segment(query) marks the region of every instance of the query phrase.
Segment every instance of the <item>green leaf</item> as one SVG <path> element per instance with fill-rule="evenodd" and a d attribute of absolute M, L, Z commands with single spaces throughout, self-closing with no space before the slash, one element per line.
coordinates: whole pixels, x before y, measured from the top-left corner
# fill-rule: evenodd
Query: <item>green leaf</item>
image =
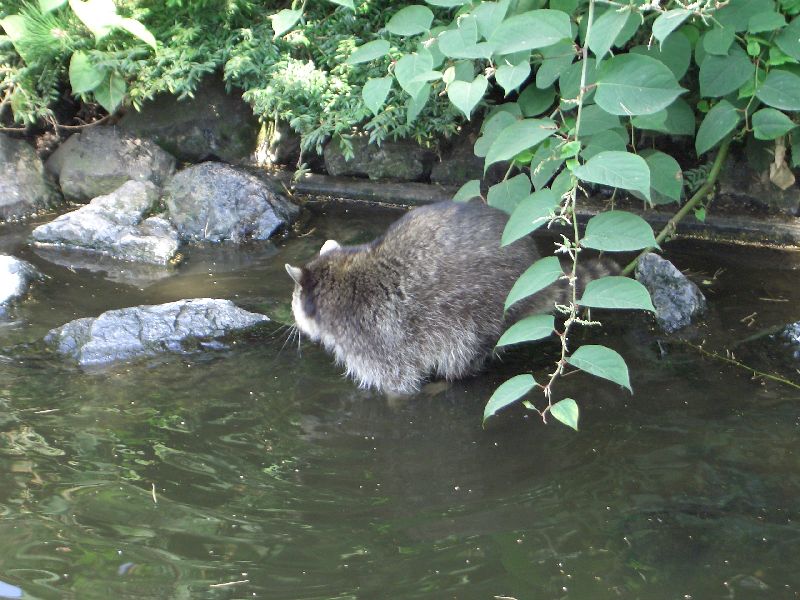
<path fill-rule="evenodd" d="M 425 84 L 407 106 L 406 123 L 410 124 L 414 122 L 429 100 L 432 89 L 431 84 Z"/>
<path fill-rule="evenodd" d="M 735 34 L 734 29 L 717 26 L 708 31 L 702 38 L 702 46 L 706 53 L 721 56 L 726 56 L 735 38 Z"/>
<path fill-rule="evenodd" d="M 458 202 L 465 202 L 475 198 L 481 198 L 481 183 L 479 179 L 473 179 L 462 185 L 453 197 L 453 201 Z"/>
<path fill-rule="evenodd" d="M 50 12 L 59 8 L 66 4 L 68 0 L 40 0 L 38 2 L 40 10 L 44 13 Z"/>
<path fill-rule="evenodd" d="M 621 32 L 627 21 L 630 11 L 628 10 L 618 10 L 611 8 L 602 14 L 593 24 L 587 41 L 588 45 L 598 60 L 604 58 L 614 43 L 617 36 Z"/>
<path fill-rule="evenodd" d="M 579 409 L 576 402 L 570 398 L 565 398 L 551 406 L 550 412 L 555 419 L 578 432 Z"/>
<path fill-rule="evenodd" d="M 537 384 L 532 375 L 528 374 L 523 374 L 515 376 L 501 384 L 493 394 L 487 404 L 484 410 L 483 420 L 484 424 L 488 418 L 495 415 L 498 411 L 512 404 L 528 393 Z"/>
<path fill-rule="evenodd" d="M 649 165 L 651 176 L 651 203 L 656 204 L 664 204 L 672 202 L 679 202 L 682 194 L 683 184 L 683 174 L 680 166 L 674 158 L 666 153 L 654 150 L 643 151 L 641 155 Z"/>
<path fill-rule="evenodd" d="M 113 0 L 89 0 L 85 1 L 77 0 L 69 0 L 69 4 L 73 11 L 83 23 L 95 36 L 98 40 L 104 37 L 110 32 L 113 27 L 117 25 L 119 20 Z"/>
<path fill-rule="evenodd" d="M 488 41 L 494 48 L 497 54 L 507 54 L 524 50 L 547 47 L 564 39 L 572 39 L 572 30 L 569 16 L 564 12 L 546 9 L 528 11 L 505 19 L 494 31 Z"/>
<path fill-rule="evenodd" d="M 540 115 L 552 106 L 555 98 L 555 89 L 551 86 L 544 89 L 540 89 L 534 85 L 528 85 L 520 94 L 517 101 L 522 113 L 526 117 L 534 117 Z"/>
<path fill-rule="evenodd" d="M 504 111 L 499 111 L 494 114 L 485 120 L 482 129 L 482 135 L 476 141 L 474 148 L 475 155 L 479 157 L 484 157 L 488 154 L 489 149 L 501 132 L 507 127 L 519 119 L 512 114 Z"/>
<path fill-rule="evenodd" d="M 130 18 L 122 18 L 117 21 L 116 26 L 127 31 L 127 32 L 141 40 L 150 46 L 155 50 L 157 49 L 156 40 L 152 33 L 138 20 Z"/>
<path fill-rule="evenodd" d="M 560 91 L 562 110 L 571 110 L 577 106 L 576 100 L 579 94 L 582 75 L 583 61 L 578 61 L 570 65 L 561 75 L 558 82 Z M 586 68 L 586 79 L 585 84 L 587 88 L 591 88 L 597 81 L 596 59 L 588 57 Z M 584 105 L 588 104 L 594 97 L 594 89 L 589 89 L 584 96 Z"/>
<path fill-rule="evenodd" d="M 593 375 L 609 380 L 627 389 L 632 393 L 627 366 L 622 356 L 610 348 L 600 345 L 584 345 L 577 349 L 573 354 L 566 358 L 567 362 L 573 366 Z"/>
<path fill-rule="evenodd" d="M 529 77 L 531 70 L 529 60 L 525 60 L 515 65 L 507 64 L 500 65 L 495 74 L 496 81 L 504 90 L 506 96 L 520 86 Z"/>
<path fill-rule="evenodd" d="M 609 151 L 626 152 L 629 141 L 629 135 L 626 129 L 621 127 L 600 132 L 591 136 L 581 137 L 587 141 L 586 147 L 580 153 L 584 160 L 588 161 L 599 154 Z"/>
<path fill-rule="evenodd" d="M 389 42 L 385 40 L 374 40 L 356 48 L 346 61 L 347 64 L 357 64 L 370 61 L 385 56 L 389 51 L 391 46 Z"/>
<path fill-rule="evenodd" d="M 774 0 L 731 0 L 727 5 L 717 10 L 713 13 L 717 21 L 726 27 L 731 27 L 736 31 L 745 31 L 749 24 L 750 20 L 753 16 L 762 13 L 774 11 Z"/>
<path fill-rule="evenodd" d="M 512 325 L 501 337 L 495 346 L 500 347 L 526 342 L 539 340 L 548 337 L 553 333 L 555 320 L 552 315 L 536 314 L 525 318 Z"/>
<path fill-rule="evenodd" d="M 425 6 L 421 5 L 414 5 L 403 8 L 391 17 L 386 25 L 386 29 L 391 33 L 402 36 L 407 36 L 419 34 L 429 30 L 433 20 L 434 16 L 431 10 Z"/>
<path fill-rule="evenodd" d="M 405 55 L 396 62 L 394 73 L 396 78 L 401 87 L 411 96 L 415 98 L 426 83 L 425 78 L 426 74 L 430 73 L 433 67 L 433 58 L 430 52 L 425 49 L 420 49 L 418 52 Z"/>
<path fill-rule="evenodd" d="M 442 32 L 437 38 L 440 51 L 446 56 L 453 58 L 481 58 L 488 59 L 492 54 L 492 47 L 487 43 L 477 43 L 478 37 L 478 30 L 477 19 L 471 15 L 465 15 L 459 19 L 459 24 L 457 28 Z"/>
<path fill-rule="evenodd" d="M 698 156 L 713 148 L 735 128 L 741 119 L 741 115 L 731 103 L 726 100 L 720 100 L 708 113 L 705 117 L 698 130 L 695 145 L 696 151 Z"/>
<path fill-rule="evenodd" d="M 121 104 L 125 96 L 127 88 L 125 80 L 115 72 L 110 72 L 102 83 L 98 87 L 94 88 L 94 96 L 97 101 L 104 109 L 110 113 L 114 113 Z"/>
<path fill-rule="evenodd" d="M 530 180 L 526 174 L 523 173 L 501 182 L 490 187 L 487 194 L 487 202 L 489 205 L 504 211 L 509 214 L 513 212 L 520 201 L 530 194 L 531 188 Z"/>
<path fill-rule="evenodd" d="M 517 302 L 534 294 L 550 285 L 564 275 L 558 258 L 554 256 L 550 256 L 538 260 L 522 274 L 511 289 L 505 302 L 505 310 L 507 310 Z"/>
<path fill-rule="evenodd" d="M 653 234 L 653 230 L 647 222 L 638 215 L 620 210 L 609 210 L 592 217 L 586 225 L 586 233 L 580 242 L 582 247 L 609 252 L 628 252 L 644 248 L 659 247 Z"/>
<path fill-rule="evenodd" d="M 331 2 L 338 5 L 343 6 L 350 9 L 355 11 L 355 8 L 353 0 L 328 0 Z"/>
<path fill-rule="evenodd" d="M 756 97 L 766 104 L 775 108 L 786 110 L 800 110 L 800 76 L 788 71 L 774 69 L 768 73 L 765 80 L 761 86 L 756 92 Z"/>
<path fill-rule="evenodd" d="M 73 94 L 78 94 L 93 90 L 101 84 L 105 78 L 105 70 L 97 67 L 90 62 L 88 54 L 82 51 L 75 51 L 71 58 L 69 68 L 69 76 Z"/>
<path fill-rule="evenodd" d="M 687 72 L 691 62 L 692 52 L 690 43 L 687 37 L 681 32 L 677 32 L 676 34 L 669 37 L 664 43 L 659 46 L 655 44 L 649 47 L 644 45 L 636 46 L 629 51 L 631 52 L 651 57 L 663 63 L 670 69 L 677 80 L 680 80 Z"/>
<path fill-rule="evenodd" d="M 366 107 L 375 115 L 379 113 L 384 104 L 392 85 L 393 78 L 389 76 L 381 78 L 369 79 L 362 89 L 362 98 Z"/>
<path fill-rule="evenodd" d="M 695 114 L 691 107 L 681 98 L 677 98 L 672 104 L 662 111 L 648 115 L 640 115 L 632 118 L 632 123 L 635 128 L 640 129 L 655 131 L 672 135 L 688 135 L 693 136 L 695 132 Z"/>
<path fill-rule="evenodd" d="M 753 77 L 754 68 L 749 58 L 739 45 L 735 43 L 727 56 L 707 55 L 700 66 L 699 78 L 701 95 L 705 97 L 719 97 L 724 96 L 736 90 L 744 84 L 749 78 Z"/>
<path fill-rule="evenodd" d="M 773 140 L 786 134 L 797 126 L 787 115 L 775 109 L 769 108 L 763 108 L 755 113 L 752 118 L 752 124 L 755 138 L 763 140 Z"/>
<path fill-rule="evenodd" d="M 298 10 L 283 9 L 277 13 L 270 16 L 271 24 L 274 33 L 273 38 L 276 39 L 291 29 L 298 22 L 302 15 L 302 11 Z"/>
<path fill-rule="evenodd" d="M 584 107 L 582 112 L 580 128 L 580 134 L 581 138 L 594 135 L 601 132 L 620 127 L 621 123 L 618 115 L 611 115 L 598 105 L 590 105 Z"/>
<path fill-rule="evenodd" d="M 655 312 L 649 293 L 645 287 L 639 282 L 629 278 L 620 276 L 609 276 L 590 281 L 587 285 L 582 297 L 578 302 L 580 306 L 596 308 L 623 309 L 640 309 Z"/>
<path fill-rule="evenodd" d="M 572 63 L 576 56 L 575 48 L 571 40 L 565 40 L 544 48 L 541 51 L 543 59 L 536 73 L 536 86 L 541 89 L 549 88 L 564 72 Z"/>
<path fill-rule="evenodd" d="M 531 180 L 534 188 L 538 191 L 544 187 L 563 163 L 564 159 L 560 157 L 556 149 L 557 140 L 554 138 L 548 138 L 537 147 L 531 162 Z"/>
<path fill-rule="evenodd" d="M 658 247 L 651 226 L 642 218 L 632 213 L 618 210 L 610 210 L 599 214 L 591 218 L 587 225 L 585 235 L 580 241 L 581 246 L 603 251 L 633 251 L 651 247 Z"/>
<path fill-rule="evenodd" d="M 529 234 L 545 224 L 560 204 L 560 198 L 555 195 L 552 190 L 544 188 L 521 200 L 512 213 L 505 227 L 501 241 L 501 246 L 506 246 Z"/>
<path fill-rule="evenodd" d="M 512 158 L 522 151 L 534 146 L 555 133 L 558 128 L 554 121 L 547 119 L 524 119 L 510 124 L 498 136 L 489 149 L 485 161 L 484 173 L 492 163 Z"/>
<path fill-rule="evenodd" d="M 764 11 L 752 15 L 749 20 L 747 30 L 751 33 L 772 32 L 780 29 L 786 26 L 786 21 L 784 16 L 774 11 Z"/>
<path fill-rule="evenodd" d="M 429 4 L 435 6 L 449 8 L 465 5 L 469 0 L 424 0 Z"/>
<path fill-rule="evenodd" d="M 489 39 L 506 16 L 510 4 L 510 0 L 500 0 L 496 2 L 480 2 L 476 8 L 472 10 L 472 14 L 477 20 L 480 35 L 485 39 Z"/>
<path fill-rule="evenodd" d="M 475 107 L 482 99 L 488 86 L 488 81 L 485 76 L 478 74 L 472 82 L 455 81 L 450 84 L 447 89 L 447 94 L 450 101 L 470 119 L 471 113 Z"/>
<path fill-rule="evenodd" d="M 631 153 L 615 151 L 606 151 L 598 154 L 590 159 L 584 164 L 576 168 L 573 172 L 576 177 L 582 180 L 603 185 L 631 190 L 637 190 L 649 199 L 650 195 L 650 173 L 648 165 L 641 157 Z"/>
<path fill-rule="evenodd" d="M 788 26 L 779 33 L 775 40 L 776 44 L 783 52 L 796 60 L 800 61 L 800 17 L 796 17 Z"/>
<path fill-rule="evenodd" d="M 667 66 L 651 57 L 633 54 L 622 54 L 609 59 L 598 69 L 595 102 L 611 114 L 624 115 L 638 115 L 655 113 L 669 106 L 678 96 L 686 91 L 679 86 L 672 72 Z"/>
<path fill-rule="evenodd" d="M 680 8 L 667 11 L 659 15 L 653 23 L 652 30 L 654 37 L 661 43 L 692 14 L 690 10 Z"/>

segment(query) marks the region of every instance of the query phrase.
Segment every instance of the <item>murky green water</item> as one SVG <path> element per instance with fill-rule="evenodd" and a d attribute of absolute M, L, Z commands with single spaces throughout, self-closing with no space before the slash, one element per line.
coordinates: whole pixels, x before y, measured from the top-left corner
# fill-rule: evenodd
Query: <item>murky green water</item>
<path fill-rule="evenodd" d="M 285 315 L 290 289 L 283 262 L 303 262 L 329 237 L 352 243 L 373 237 L 396 215 L 350 209 L 311 219 L 308 237 L 234 251 L 223 247 L 188 252 L 187 263 L 170 277 L 128 273 L 135 285 L 97 273 L 55 266 L 23 247 L 26 228 L 0 229 L 0 249 L 30 259 L 51 276 L 0 332 L 0 581 L 22 588 L 26 598 L 75 598 L 461 599 L 798 598 L 800 590 L 800 391 L 776 383 L 753 381 L 746 371 L 701 357 L 689 348 L 656 342 L 643 319 L 622 318 L 592 336 L 618 349 L 629 361 L 636 396 L 582 375 L 566 379 L 560 390 L 578 399 L 583 410 L 580 434 L 509 410 L 482 431 L 480 419 L 484 402 L 496 384 L 553 348 L 508 354 L 492 373 L 453 385 L 442 393 L 396 402 L 354 388 L 321 350 L 305 342 L 299 351 L 277 330 L 204 355 L 173 356 L 84 373 L 28 345 L 57 324 L 112 308 L 201 296 L 228 297 L 247 308 Z M 672 258 L 709 280 L 722 269 L 708 290 L 713 310 L 697 338 L 721 348 L 774 325 L 800 319 L 797 254 L 684 245 L 672 247 Z M 769 354 L 743 349 L 763 369 L 773 366 Z M 797 380 L 796 363 L 782 362 L 780 372 Z"/>

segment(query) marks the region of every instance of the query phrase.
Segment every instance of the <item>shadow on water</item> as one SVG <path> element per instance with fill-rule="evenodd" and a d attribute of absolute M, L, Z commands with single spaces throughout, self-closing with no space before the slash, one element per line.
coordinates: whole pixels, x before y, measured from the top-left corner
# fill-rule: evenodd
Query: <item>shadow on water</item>
<path fill-rule="evenodd" d="M 481 429 L 483 403 L 501 381 L 534 365 L 544 370 L 555 348 L 548 344 L 508 353 L 486 374 L 399 402 L 356 389 L 315 345 L 285 343 L 286 330 L 278 325 L 209 353 L 162 357 L 85 373 L 42 352 L 34 343 L 51 327 L 111 308 L 197 296 L 229 297 L 245 307 L 287 317 L 291 286 L 282 264 L 305 262 L 328 237 L 352 244 L 370 239 L 397 215 L 332 206 L 310 220 L 308 236 L 236 250 L 222 246 L 192 250 L 181 267 L 153 281 L 131 285 L 103 272 L 55 265 L 23 247 L 24 231 L 7 236 L 5 246 L 35 263 L 50 277 L 0 330 L 0 580 L 0 584 L 22 589 L 27 598 L 226 598 L 315 599 L 348 598 L 678 598 L 796 598 L 800 590 L 800 530 L 798 526 L 800 394 L 789 387 L 752 380 L 749 373 L 675 344 L 659 344 L 644 317 L 615 318 L 586 338 L 613 346 L 629 360 L 635 395 L 581 375 L 566 378 L 559 390 L 582 404 L 581 433 L 542 424 L 519 408 L 509 409 Z M 669 248 L 677 263 L 707 282 L 712 310 L 696 337 L 724 345 L 797 318 L 797 255 L 756 251 L 720 252 L 690 243 Z"/>

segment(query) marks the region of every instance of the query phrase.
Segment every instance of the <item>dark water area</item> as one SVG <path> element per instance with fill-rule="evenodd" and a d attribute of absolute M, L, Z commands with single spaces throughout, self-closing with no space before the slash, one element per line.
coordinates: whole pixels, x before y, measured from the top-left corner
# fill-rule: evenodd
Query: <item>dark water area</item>
<path fill-rule="evenodd" d="M 0 328 L 0 597 L 21 589 L 24 598 L 59 599 L 373 599 L 700 599 L 799 598 L 800 590 L 800 390 L 703 355 L 685 344 L 659 339 L 645 315 L 617 316 L 581 338 L 613 347 L 628 360 L 635 395 L 583 374 L 565 378 L 556 392 L 576 399 L 581 407 L 581 432 L 541 421 L 514 406 L 481 428 L 482 408 L 495 387 L 509 376 L 534 368 L 541 374 L 555 358 L 555 346 L 547 343 L 507 354 L 483 375 L 408 399 L 394 400 L 356 389 L 315 344 L 289 342 L 279 325 L 220 350 L 150 359 L 84 372 L 45 352 L 37 342 L 50 328 L 113 308 L 193 297 L 221 297 L 285 321 L 292 287 L 282 265 L 304 263 L 329 237 L 350 244 L 371 239 L 399 214 L 333 205 L 313 213 L 304 236 L 237 249 L 221 246 L 187 250 L 185 263 L 172 273 L 96 271 L 54 264 L 24 245 L 29 225 L 0 228 L 0 249 L 31 261 L 49 276 Z M 709 315 L 690 340 L 717 352 L 735 346 L 736 359 L 797 382 L 799 362 L 768 331 L 800 318 L 800 254 L 682 242 L 668 246 L 666 255 L 701 284 L 710 301 Z"/>

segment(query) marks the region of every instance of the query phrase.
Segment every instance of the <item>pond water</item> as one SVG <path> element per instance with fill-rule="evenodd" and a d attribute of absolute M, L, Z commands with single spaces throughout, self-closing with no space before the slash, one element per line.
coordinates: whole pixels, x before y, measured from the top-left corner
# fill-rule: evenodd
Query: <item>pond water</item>
<path fill-rule="evenodd" d="M 109 273 L 57 266 L 24 246 L 29 225 L 0 228 L 0 250 L 31 260 L 50 277 L 0 330 L 0 597 L 21 591 L 25 598 L 280 599 L 436 599 L 799 598 L 800 589 L 800 391 L 782 383 L 752 379 L 749 372 L 676 343 L 660 342 L 645 317 L 627 315 L 586 336 L 615 348 L 629 360 L 635 396 L 583 374 L 565 379 L 558 392 L 576 398 L 582 409 L 581 432 L 542 423 L 515 406 L 481 428 L 483 404 L 499 382 L 532 366 L 543 370 L 555 354 L 552 343 L 509 353 L 484 375 L 399 402 L 356 389 L 314 344 L 288 342 L 279 326 L 219 351 L 158 358 L 85 373 L 44 352 L 36 342 L 52 327 L 111 308 L 205 296 L 230 298 L 246 308 L 286 318 L 291 285 L 282 264 L 304 262 L 330 237 L 349 244 L 372 238 L 397 216 L 396 212 L 333 205 L 316 209 L 302 237 L 235 250 L 222 246 L 187 251 L 185 264 L 168 277 L 109 269 Z M 682 243 L 669 246 L 667 255 L 705 284 L 712 308 L 694 340 L 716 351 L 774 326 L 800 319 L 800 258 L 794 253 Z M 737 357 L 796 381 L 798 363 L 772 338 L 742 345 Z"/>

